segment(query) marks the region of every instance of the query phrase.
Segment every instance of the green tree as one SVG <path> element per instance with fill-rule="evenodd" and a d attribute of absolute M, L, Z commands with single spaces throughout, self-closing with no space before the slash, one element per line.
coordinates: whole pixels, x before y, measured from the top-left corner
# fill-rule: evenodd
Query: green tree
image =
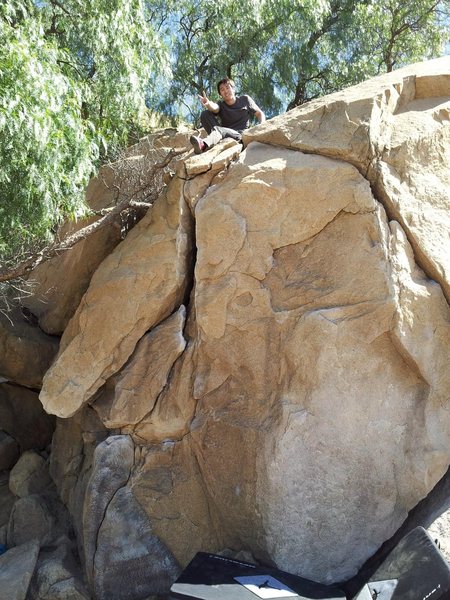
<path fill-rule="evenodd" d="M 371 0 L 360 5 L 355 16 L 355 28 L 359 35 L 354 48 L 354 54 L 357 59 L 365 59 L 367 66 L 364 72 L 365 76 L 374 73 L 389 72 L 406 64 L 433 57 L 443 53 L 444 46 L 450 40 L 448 24 L 449 3 L 438 0 L 411 0 L 405 3 L 400 0 L 385 0 L 381 3 Z"/>
<path fill-rule="evenodd" d="M 194 119 L 201 109 L 196 96 L 204 90 L 212 97 L 217 95 L 216 84 L 219 79 L 225 76 L 232 77 L 242 91 L 250 93 L 245 87 L 249 72 L 256 67 L 250 88 L 252 94 L 258 102 L 265 105 L 269 116 L 281 110 L 282 104 L 274 94 L 272 86 L 262 85 L 258 87 L 258 81 L 270 81 L 270 75 L 267 70 L 261 79 L 262 66 L 259 62 L 260 54 L 265 51 L 274 32 L 279 23 L 280 15 L 276 10 L 271 13 L 264 10 L 265 1 L 257 0 L 222 0 L 220 5 L 200 0 L 180 0 L 168 8 L 170 13 L 165 21 L 163 34 L 171 48 L 172 64 L 172 78 L 158 104 L 159 110 L 175 115 L 179 111 L 185 111 Z"/>
<path fill-rule="evenodd" d="M 0 7 L 0 254 L 2 266 L 16 262 L 18 257 L 50 240 L 58 224 L 68 216 L 76 217 L 85 213 L 84 190 L 86 183 L 98 165 L 100 158 L 126 142 L 145 108 L 145 93 L 153 70 L 164 68 L 164 53 L 158 36 L 151 25 L 146 5 L 140 0 L 52 0 L 36 2 L 29 0 L 9 0 Z"/>
<path fill-rule="evenodd" d="M 412 0 L 406 3 L 399 0 L 244 0 L 237 2 L 225 0 L 218 6 L 202 0 L 183 0 L 169 8 L 165 36 L 169 39 L 173 60 L 173 78 L 159 109 L 170 113 L 185 108 L 195 117 L 200 110 L 194 94 L 205 89 L 208 94 L 215 95 L 215 82 L 223 76 L 231 76 L 237 83 L 239 89 L 252 95 L 270 116 L 279 113 L 283 107 L 292 108 L 321 95 L 332 92 L 370 77 L 403 65 L 442 54 L 445 43 L 449 41 L 448 18 L 448 0 Z"/>
<path fill-rule="evenodd" d="M 235 79 L 239 91 L 251 94 L 269 117 L 322 95 L 408 63 L 441 54 L 448 39 L 449 0 L 293 0 L 223 0 L 219 5 L 201 0 L 5 0 L 0 6 L 0 259 L 3 265 L 16 262 L 18 256 L 51 240 L 58 225 L 64 218 L 85 214 L 84 187 L 99 163 L 128 142 L 133 131 L 138 131 L 146 100 L 149 108 L 169 116 L 189 114 L 194 121 L 201 109 L 196 95 L 204 90 L 216 99 L 216 81 L 226 75 Z"/>

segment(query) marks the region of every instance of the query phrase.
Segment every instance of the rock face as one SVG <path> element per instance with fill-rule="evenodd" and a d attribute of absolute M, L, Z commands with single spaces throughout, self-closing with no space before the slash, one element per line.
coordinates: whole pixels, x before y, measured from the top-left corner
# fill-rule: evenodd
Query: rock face
<path fill-rule="evenodd" d="M 75 413 L 105 382 L 107 378 L 117 372 L 131 355 L 137 342 L 145 332 L 171 314 L 181 303 L 189 284 L 190 244 L 190 215 L 182 195 L 182 186 L 177 179 L 167 195 L 160 198 L 146 216 L 102 264 L 93 276 L 90 286 L 63 337 L 58 358 L 46 374 L 46 386 L 40 397 L 45 409 L 51 413 L 67 417 Z M 66 376 L 70 372 L 70 382 Z"/>
<path fill-rule="evenodd" d="M 5 599 L 12 600 L 25 600 L 30 582 L 36 563 L 39 551 L 39 542 L 33 541 L 13 548 L 6 553 L 0 556 L 0 585 L 1 593 Z"/>
<path fill-rule="evenodd" d="M 0 307 L 0 381 L 7 381 L 32 388 L 41 388 L 43 375 L 49 367 L 57 352 L 59 340 L 53 336 L 47 335 L 38 327 L 27 320 L 17 305 L 11 310 Z"/>
<path fill-rule="evenodd" d="M 14 439 L 22 452 L 31 449 L 42 450 L 51 443 L 55 419 L 44 412 L 37 393 L 26 388 L 6 383 L 1 383 L 0 388 L 0 428 Z"/>
<path fill-rule="evenodd" d="M 205 154 L 181 160 L 165 195 L 100 266 L 64 334 L 56 361 L 46 374 L 40 398 L 46 410 L 63 418 L 58 420 L 51 471 L 62 496 L 77 521 L 90 585 L 98 597 L 113 597 L 117 582 L 101 574 L 127 572 L 127 565 L 145 565 L 150 578 L 134 597 L 163 592 L 177 572 L 197 551 L 242 550 L 289 571 L 327 583 L 348 578 L 401 525 L 410 510 L 431 491 L 450 464 L 449 361 L 450 352 L 448 235 L 450 127 L 450 58 L 400 70 L 308 104 L 246 132 L 246 150 L 228 140 Z M 86 423 L 86 411 L 94 411 L 111 435 L 93 451 L 105 432 Z M 130 523 L 147 532 L 144 540 Z M 78 511 L 82 497 L 85 517 Z"/>
<path fill-rule="evenodd" d="M 93 467 L 87 490 L 83 516 L 85 561 L 87 574 L 96 599 L 130 599 L 145 597 L 150 593 L 166 591 L 176 577 L 178 570 L 177 565 L 162 543 L 152 532 L 149 518 L 134 498 L 132 490 L 126 485 L 134 462 L 134 446 L 129 436 L 111 436 L 96 448 Z"/>

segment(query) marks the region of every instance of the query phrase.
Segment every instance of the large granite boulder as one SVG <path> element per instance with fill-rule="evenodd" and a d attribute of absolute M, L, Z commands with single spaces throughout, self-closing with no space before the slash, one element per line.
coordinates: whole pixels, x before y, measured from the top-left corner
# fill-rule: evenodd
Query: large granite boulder
<path fill-rule="evenodd" d="M 54 473 L 57 485 L 71 499 L 69 480 L 77 490 L 76 473 L 85 473 L 83 539 L 88 578 L 99 597 L 114 590 L 114 582 L 94 573 L 114 565 L 115 573 L 126 572 L 128 558 L 122 537 L 131 517 L 147 527 L 151 548 L 129 534 L 139 559 L 153 554 L 163 565 L 185 564 L 197 550 L 242 550 L 294 573 L 328 583 L 349 577 L 401 525 L 410 510 L 430 492 L 447 470 L 450 462 L 448 266 L 449 248 L 446 224 L 450 183 L 447 166 L 450 150 L 450 58 L 391 73 L 291 111 L 245 133 L 246 149 L 227 142 L 209 152 L 180 162 L 167 193 L 100 266 L 63 337 L 59 355 L 46 376 L 40 398 L 47 410 L 76 424 L 79 438 L 85 432 L 77 411 L 90 403 L 112 435 L 89 457 L 82 457 L 83 444 L 73 432 L 72 444 L 77 469 L 60 458 Z M 159 592 L 156 567 L 147 588 L 138 594 Z M 110 556 L 94 545 L 99 536 L 113 550 Z M 69 435 L 57 443 L 70 457 Z"/>

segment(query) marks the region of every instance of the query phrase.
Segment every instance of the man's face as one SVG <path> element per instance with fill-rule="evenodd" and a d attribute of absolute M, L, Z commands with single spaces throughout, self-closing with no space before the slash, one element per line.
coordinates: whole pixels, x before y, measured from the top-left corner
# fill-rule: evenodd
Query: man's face
<path fill-rule="evenodd" d="M 219 91 L 220 95 L 225 102 L 228 103 L 233 103 L 235 100 L 235 88 L 229 83 L 222 83 L 219 87 Z"/>

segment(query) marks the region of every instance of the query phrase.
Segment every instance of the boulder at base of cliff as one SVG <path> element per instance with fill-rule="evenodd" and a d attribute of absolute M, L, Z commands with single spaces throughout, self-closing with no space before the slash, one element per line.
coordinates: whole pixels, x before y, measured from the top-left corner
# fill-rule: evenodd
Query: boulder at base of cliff
<path fill-rule="evenodd" d="M 56 459 L 57 484 L 72 501 L 84 489 L 82 527 L 86 569 L 91 588 L 106 596 L 116 587 L 108 567 L 126 571 L 127 563 L 154 555 L 158 565 L 185 565 L 197 551 L 242 550 L 295 574 L 327 583 L 351 577 L 372 553 L 398 530 L 410 510 L 429 494 L 450 464 L 450 331 L 448 279 L 449 239 L 443 228 L 450 204 L 448 165 L 450 153 L 450 57 L 384 75 L 295 109 L 246 132 L 247 149 L 225 144 L 179 163 L 166 193 L 96 271 L 76 313 L 64 332 L 58 357 L 44 378 L 41 399 L 47 411 L 66 418 L 98 400 L 96 411 L 112 435 L 79 465 L 85 444 L 60 438 L 67 429 L 59 427 L 58 444 L 76 464 L 66 466 Z M 135 517 L 155 543 L 148 548 L 129 526 Z M 152 563 L 150 588 L 158 585 L 158 568 Z M 89 480 L 83 488 L 75 479 L 80 471 Z M 79 435 L 92 439 L 79 420 Z M 180 319 L 180 306 L 186 307 L 186 319 Z M 120 536 L 126 529 L 130 545 Z"/>

